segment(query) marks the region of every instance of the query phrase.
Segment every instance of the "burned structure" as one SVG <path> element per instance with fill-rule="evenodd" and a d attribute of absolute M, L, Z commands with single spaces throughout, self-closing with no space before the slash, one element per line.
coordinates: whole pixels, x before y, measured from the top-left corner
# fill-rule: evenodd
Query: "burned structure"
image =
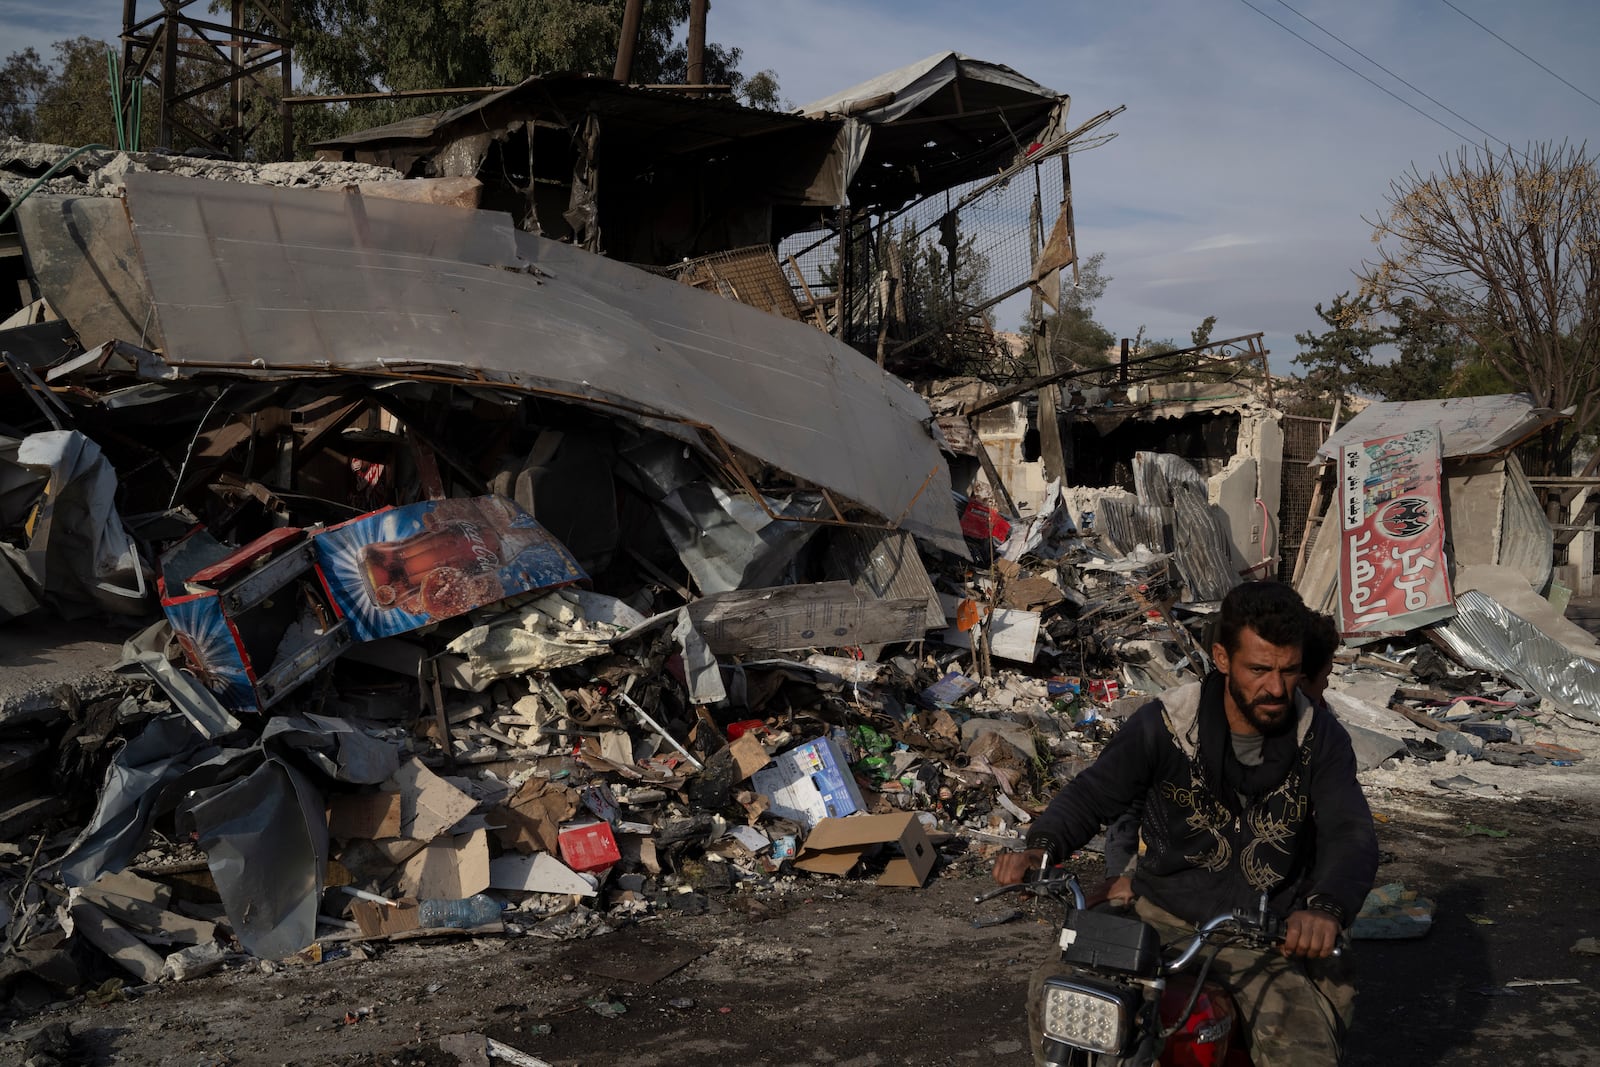
<path fill-rule="evenodd" d="M 1278 567 L 1283 439 L 1258 334 L 1176 354 L 1179 370 L 1131 358 L 1099 368 L 1054 367 L 1038 336 L 1023 338 L 1006 375 L 914 387 L 893 371 L 934 368 L 996 334 L 984 312 L 1010 294 L 1057 300 L 1073 251 L 1065 99 L 1003 68 L 948 54 L 867 83 L 796 115 L 775 115 L 583 79 L 536 79 L 457 111 L 326 145 L 339 158 L 272 169 L 122 155 L 62 164 L 63 151 L 4 145 L 24 174 L 0 177 L 23 256 L 19 307 L 0 329 L 0 638 L 14 663 L 62 668 L 24 692 L 0 691 L 0 819 L 9 949 L 0 987 L 17 1013 L 119 970 L 143 983 L 194 976 L 242 952 L 312 961 L 328 946 L 439 932 L 579 938 L 714 894 L 784 892 L 791 874 L 833 878 L 868 869 L 884 886 L 920 886 L 949 855 L 1015 841 L 1038 804 L 1096 754 L 1132 706 L 1209 668 L 1204 626 L 1229 587 Z M 1581 644 L 1532 605 L 1549 559 L 1513 467 L 1462 467 L 1455 538 L 1489 550 L 1459 563 L 1515 571 L 1517 596 L 1458 582 L 1461 611 L 1373 651 L 1341 651 L 1340 713 L 1366 728 L 1365 766 L 1450 751 L 1505 763 L 1569 762 L 1552 724 L 1593 715 L 1594 680 L 1504 662 L 1506 642 Z M 938 304 L 924 286 L 942 263 L 937 296 L 983 251 L 963 228 L 987 198 L 1022 194 L 1021 256 Z M 1316 607 L 1324 556 L 1320 537 L 1300 584 Z M 49 619 L 100 640 L 48 647 Z M 1499 701 L 1455 712 L 1457 696 L 1487 692 Z"/>

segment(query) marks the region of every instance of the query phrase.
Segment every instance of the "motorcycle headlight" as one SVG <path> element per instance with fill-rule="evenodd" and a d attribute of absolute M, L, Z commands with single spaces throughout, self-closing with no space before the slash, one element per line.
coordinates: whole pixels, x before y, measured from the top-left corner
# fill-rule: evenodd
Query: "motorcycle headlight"
<path fill-rule="evenodd" d="M 1046 1038 L 1077 1048 L 1101 1053 L 1118 1054 L 1124 1051 L 1131 1029 L 1131 1023 L 1140 1001 L 1137 991 L 1087 983 L 1063 976 L 1046 979 L 1043 996 L 1043 1031 Z"/>

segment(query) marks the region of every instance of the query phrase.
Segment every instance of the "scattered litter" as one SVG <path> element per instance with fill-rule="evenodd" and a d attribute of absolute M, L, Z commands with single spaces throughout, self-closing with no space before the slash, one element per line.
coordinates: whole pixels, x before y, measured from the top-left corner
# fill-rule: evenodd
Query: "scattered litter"
<path fill-rule="evenodd" d="M 1581 984 L 1581 980 L 1576 978 L 1528 979 L 1517 978 L 1505 983 L 1506 988 L 1547 987 L 1573 985 Z"/>
<path fill-rule="evenodd" d="M 1552 535 L 1509 448 L 1547 418 L 1517 396 L 1368 407 L 1318 453 L 1359 472 L 1332 495 L 1346 518 L 1294 559 L 1266 540 L 1324 519 L 1275 506 L 1290 475 L 1270 383 L 1230 380 L 1124 381 L 1076 370 L 1024 388 L 896 373 L 915 365 L 851 348 L 831 298 L 770 299 L 648 272 L 517 226 L 507 214 L 348 187 L 343 194 L 152 173 L 141 163 L 115 183 L 121 200 L 39 194 L 21 204 L 18 266 L 39 298 L 6 326 L 0 405 L 0 670 L 59 650 L 11 648 L 49 623 L 109 636 L 92 663 L 70 661 L 43 693 L 0 696 L 0 851 L 9 969 L 96 999 L 244 965 L 263 974 L 360 965 L 392 940 L 532 937 L 553 941 L 575 969 L 630 983 L 657 981 L 698 957 L 698 946 L 616 935 L 657 914 L 695 915 L 847 877 L 915 893 L 955 856 L 1017 845 L 1047 798 L 1097 757 L 1135 707 L 1208 671 L 1215 603 L 1246 574 L 1282 564 L 1313 609 L 1336 613 L 1345 637 L 1326 702 L 1350 732 L 1364 781 L 1407 768 L 1411 781 L 1470 798 L 1515 795 L 1505 775 L 1582 761 L 1553 724 L 1600 716 L 1600 646 L 1582 642 L 1536 594 L 1552 577 Z M 1373 889 L 1351 931 L 1356 938 L 1420 938 L 1433 924 L 1434 903 L 1397 883 Z M 1462 471 L 1495 494 L 1497 542 L 1471 561 L 1448 558 L 1472 538 Z M 543 1063 L 478 1032 L 440 1039 L 464 1063 Z M 1045 94 L 1030 127 L 1010 108 L 1000 144 L 1027 143 L 1065 99 Z M 1080 438 L 1070 450 L 1036 421 L 1060 402 Z M 1186 455 L 1149 450 L 1183 418 Z M 405 266 L 407 315 L 396 316 L 392 278 Z M 628 1009 L 607 994 L 584 1005 L 610 1018 Z M 1349 550 L 1370 536 L 1394 568 Z M 1468 821 L 1464 834 L 1504 839 L 1511 832 Z M 1010 910 L 974 919 L 979 928 L 1015 921 Z M 364 176 L 328 165 L 340 189 Z M 619 223 L 608 244 L 638 250 Z M 907 332 L 874 324 L 878 345 Z M 1024 439 L 1051 453 L 1023 462 Z"/>
<path fill-rule="evenodd" d="M 1431 929 L 1434 916 L 1434 902 L 1405 887 L 1403 883 L 1389 883 L 1371 890 L 1350 930 L 1351 938 L 1358 940 L 1408 939 L 1422 937 Z"/>

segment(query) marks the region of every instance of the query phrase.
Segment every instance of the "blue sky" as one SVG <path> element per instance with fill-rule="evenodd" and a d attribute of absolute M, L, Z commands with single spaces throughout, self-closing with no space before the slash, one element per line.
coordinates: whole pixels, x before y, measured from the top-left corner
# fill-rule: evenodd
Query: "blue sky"
<path fill-rule="evenodd" d="M 1083 252 L 1103 251 L 1112 281 L 1096 315 L 1115 334 L 1183 338 L 1207 314 L 1217 315 L 1216 337 L 1265 330 L 1276 369 L 1287 370 L 1295 333 L 1320 326 L 1313 305 L 1353 286 L 1351 272 L 1371 250 L 1369 218 L 1382 207 L 1389 182 L 1414 164 L 1426 172 L 1442 156 L 1483 137 L 1467 121 L 1519 148 L 1539 139 L 1588 142 L 1600 150 L 1600 106 L 1556 80 L 1438 0 L 1287 0 L 1207 0 L 990 0 L 982 4 L 929 0 L 715 0 L 709 21 L 711 39 L 744 49 L 744 70 L 774 69 L 785 99 L 798 105 L 939 51 L 954 50 L 1003 64 L 1073 97 L 1072 114 L 1079 121 L 1123 103 L 1114 142 L 1072 158 L 1076 220 Z M 1600 100 L 1600 5 L 1590 0 L 1450 1 L 1594 97 Z M 112 39 L 121 29 L 119 0 L 0 0 L 0 54 L 80 33 Z M 1465 136 L 1443 129 L 1271 23 L 1252 4 Z M 1456 112 L 1458 119 L 1401 85 L 1300 18 L 1299 11 Z M 141 15 L 157 10 L 154 0 L 140 0 Z"/>

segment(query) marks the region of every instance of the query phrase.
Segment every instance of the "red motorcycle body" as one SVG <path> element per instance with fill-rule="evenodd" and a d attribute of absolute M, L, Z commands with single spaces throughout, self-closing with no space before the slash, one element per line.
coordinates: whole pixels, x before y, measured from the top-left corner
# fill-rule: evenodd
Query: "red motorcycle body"
<path fill-rule="evenodd" d="M 1192 1011 L 1181 1027 L 1167 1039 L 1160 1061 L 1163 1067 L 1252 1067 L 1250 1056 L 1236 1041 L 1241 1023 L 1232 996 L 1218 984 L 1207 982 L 1196 997 Z M 1163 1029 L 1170 1028 L 1181 1015 L 1194 989 L 1193 979 L 1186 975 L 1172 976 L 1162 996 L 1159 1011 Z"/>

